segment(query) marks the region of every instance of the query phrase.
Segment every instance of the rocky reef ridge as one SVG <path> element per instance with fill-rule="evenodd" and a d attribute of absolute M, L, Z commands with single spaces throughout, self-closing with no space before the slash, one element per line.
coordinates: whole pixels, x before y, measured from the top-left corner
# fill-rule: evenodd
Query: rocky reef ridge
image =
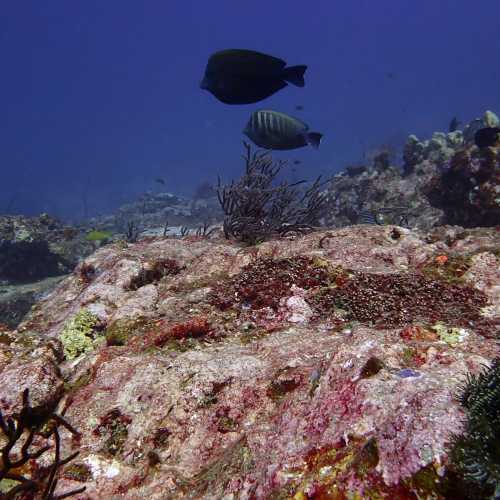
<path fill-rule="evenodd" d="M 88 257 L 51 294 L 40 301 L 16 330 L 3 330 L 0 345 L 0 407 L 5 416 L 19 410 L 22 391 L 28 387 L 34 408 L 57 407 L 81 435 L 61 434 L 64 456 L 78 450 L 80 455 L 62 470 L 57 492 L 87 487 L 74 498 L 343 498 L 468 498 L 448 458 L 453 434 L 463 431 L 464 411 L 455 395 L 469 373 L 478 373 L 499 354 L 500 324 L 499 232 L 493 229 L 466 229 L 448 226 L 428 232 L 389 226 L 359 226 L 316 232 L 300 238 L 282 238 L 244 249 L 225 240 L 190 236 L 174 239 L 148 238 L 133 244 L 116 243 L 104 246 Z"/>

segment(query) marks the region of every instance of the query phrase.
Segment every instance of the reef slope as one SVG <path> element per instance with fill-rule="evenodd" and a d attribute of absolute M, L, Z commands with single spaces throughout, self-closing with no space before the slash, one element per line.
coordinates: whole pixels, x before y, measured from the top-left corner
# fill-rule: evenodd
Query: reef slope
<path fill-rule="evenodd" d="M 394 226 L 355 226 L 243 248 L 222 240 L 197 238 L 149 238 L 134 244 L 115 243 L 101 248 L 85 260 L 29 313 L 17 330 L 0 332 L 0 406 L 5 415 L 19 408 L 23 388 L 29 387 L 33 405 L 42 407 L 60 399 L 59 409 L 67 408 L 65 417 L 82 433 L 78 441 L 63 433 L 64 452 L 81 451 L 62 473 L 58 492 L 85 485 L 88 489 L 74 498 L 392 498 L 449 498 L 453 488 L 447 465 L 447 445 L 453 433 L 462 431 L 464 413 L 455 396 L 469 371 L 475 373 L 499 355 L 500 283 L 500 233 L 494 229 L 469 229 L 449 226 L 422 233 Z"/>

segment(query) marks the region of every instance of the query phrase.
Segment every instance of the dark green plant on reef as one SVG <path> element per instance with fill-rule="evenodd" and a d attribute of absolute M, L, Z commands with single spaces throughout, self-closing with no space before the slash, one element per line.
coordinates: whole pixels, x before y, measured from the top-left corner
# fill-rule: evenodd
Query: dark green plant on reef
<path fill-rule="evenodd" d="M 484 369 L 479 375 L 468 375 L 467 380 L 459 395 L 459 400 L 466 412 L 467 418 L 463 434 L 454 436 L 452 449 L 450 453 L 451 469 L 464 480 L 464 491 L 471 491 L 466 498 L 477 499 L 500 499 L 500 356 L 493 361 L 491 367 Z"/>
<path fill-rule="evenodd" d="M 249 144 L 244 143 L 245 151 L 245 171 L 241 178 L 223 186 L 219 178 L 217 189 L 217 195 L 222 209 L 225 215 L 223 227 L 225 236 L 252 245 L 262 242 L 273 236 L 289 233 L 301 233 L 306 232 L 319 225 L 325 208 L 327 199 L 322 190 L 327 181 L 321 182 L 320 176 L 308 187 L 304 189 L 299 188 L 305 181 L 290 183 L 285 180 L 278 181 L 279 175 L 287 162 L 273 160 L 268 151 L 252 151 Z"/>

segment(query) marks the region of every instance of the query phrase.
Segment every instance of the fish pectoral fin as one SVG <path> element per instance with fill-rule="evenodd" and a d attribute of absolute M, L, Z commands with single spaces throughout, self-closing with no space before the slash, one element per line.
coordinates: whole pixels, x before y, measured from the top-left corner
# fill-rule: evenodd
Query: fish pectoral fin
<path fill-rule="evenodd" d="M 303 65 L 299 65 L 295 66 L 288 67 L 283 70 L 283 79 L 291 83 L 296 86 L 300 87 L 304 87 L 305 83 L 304 78 L 304 74 L 308 66 Z"/>
<path fill-rule="evenodd" d="M 320 145 L 323 135 L 319 133 L 314 132 L 310 132 L 305 134 L 305 138 L 307 143 L 313 147 L 313 148 L 318 149 Z"/>

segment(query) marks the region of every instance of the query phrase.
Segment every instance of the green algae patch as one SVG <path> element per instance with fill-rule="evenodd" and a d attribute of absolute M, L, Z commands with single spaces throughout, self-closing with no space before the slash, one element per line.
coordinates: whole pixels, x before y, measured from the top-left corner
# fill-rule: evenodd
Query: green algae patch
<path fill-rule="evenodd" d="M 441 341 L 442 341 L 453 347 L 463 342 L 469 334 L 464 328 L 449 327 L 441 323 L 436 323 L 432 328 L 438 335 Z"/>
<path fill-rule="evenodd" d="M 63 345 L 65 355 L 68 360 L 74 359 L 82 355 L 95 349 L 95 347 L 104 341 L 104 337 L 98 331 L 101 322 L 99 318 L 86 309 L 81 309 L 77 315 L 66 323 L 60 335 L 60 339 Z"/>
<path fill-rule="evenodd" d="M 465 483 L 462 476 L 458 475 L 448 467 L 444 474 L 441 472 L 442 466 L 435 463 L 430 463 L 402 482 L 402 487 L 416 494 L 418 498 L 445 500 L 443 499 L 467 499 L 472 498 L 480 500 L 490 498 L 477 487 L 472 489 L 470 484 Z"/>
<path fill-rule="evenodd" d="M 20 484 L 19 481 L 14 480 L 10 479 L 4 479 L 0 480 L 0 494 L 3 499 L 3 494 L 7 494 L 10 490 L 14 488 Z"/>
<path fill-rule="evenodd" d="M 85 238 L 88 241 L 92 242 L 103 243 L 107 241 L 112 237 L 112 233 L 107 231 L 100 231 L 95 230 L 88 232 Z"/>
<path fill-rule="evenodd" d="M 447 481 L 439 477 L 436 467 L 432 464 L 422 469 L 412 476 L 398 484 L 389 486 L 385 484 L 380 474 L 376 469 L 379 462 L 379 454 L 377 442 L 373 437 L 365 441 L 355 438 L 346 445 L 342 444 L 313 448 L 304 456 L 304 465 L 288 469 L 284 471 L 288 479 L 288 483 L 272 491 L 269 497 L 274 499 L 283 500 L 287 499 L 304 500 L 311 498 L 325 499 L 352 500 L 380 500 L 390 498 L 406 499 L 423 498 L 443 499 L 458 497 L 446 496 L 449 485 Z M 310 497 L 313 491 L 315 496 Z M 413 493 L 418 492 L 418 497 Z"/>

